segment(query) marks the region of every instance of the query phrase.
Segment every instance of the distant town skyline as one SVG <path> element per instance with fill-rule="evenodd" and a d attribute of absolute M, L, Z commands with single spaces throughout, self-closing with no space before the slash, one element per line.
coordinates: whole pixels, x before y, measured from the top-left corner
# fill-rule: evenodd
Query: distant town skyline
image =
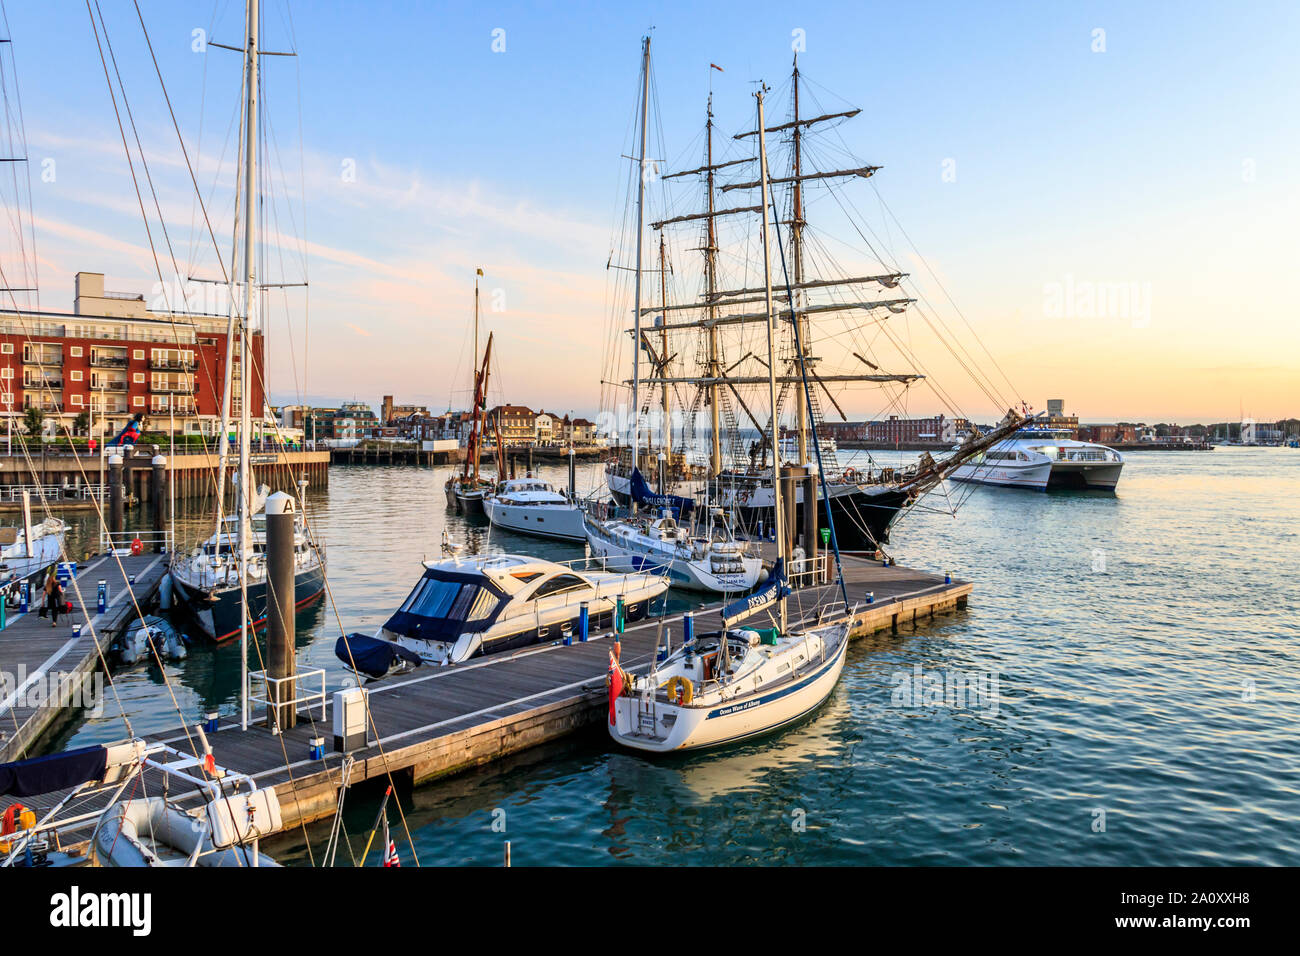
<path fill-rule="evenodd" d="M 865 206 L 957 338 L 1037 410 L 1058 396 L 1081 422 L 1269 422 L 1300 414 L 1300 326 L 1294 286 L 1300 124 L 1290 99 L 1299 72 L 1290 44 L 1300 12 L 1285 2 L 1234 8 L 1190 2 L 1175 20 L 1154 5 L 1005 6 L 819 4 L 814 11 L 767 3 L 535 9 L 509 4 L 449 9 L 402 2 L 361 16 L 345 3 L 300 7 L 264 0 L 265 48 L 299 55 L 267 58 L 267 165 L 287 197 L 265 215 L 265 282 L 310 282 L 310 292 L 276 290 L 268 330 L 268 389 L 273 403 L 333 404 L 354 396 L 377 406 L 383 393 L 434 411 L 468 404 L 474 269 L 484 268 L 484 333 L 495 332 L 499 363 L 492 400 L 540 402 L 548 410 L 592 417 L 600 410 L 611 223 L 617 224 L 641 35 L 653 26 L 657 102 L 668 161 L 695 157 L 710 82 L 720 125 L 729 133 L 748 122 L 755 79 L 781 86 L 795 45 L 817 95 L 863 107 L 863 121 L 843 130 L 852 153 L 881 166 Z M 132 150 L 138 132 L 168 231 L 164 236 L 145 192 L 152 233 L 146 235 L 89 16 L 78 3 L 10 8 L 4 68 L 21 86 L 36 250 L 0 246 L 11 287 L 14 258 L 30 254 L 38 268 L 42 309 L 71 310 L 75 272 L 103 272 L 108 289 L 158 294 L 155 252 L 166 278 L 217 275 L 217 265 L 133 7 L 104 9 L 108 39 L 129 98 L 117 102 Z M 203 10 L 147 1 L 140 8 L 221 249 L 228 253 L 240 57 L 205 44 L 238 42 L 244 3 L 230 0 Z M 894 320 L 959 409 L 921 383 L 898 414 L 996 418 L 1000 413 L 916 316 Z M 888 415 L 870 393 L 839 393 L 852 419 Z M 889 23 L 876 57 L 862 55 L 869 23 Z"/>

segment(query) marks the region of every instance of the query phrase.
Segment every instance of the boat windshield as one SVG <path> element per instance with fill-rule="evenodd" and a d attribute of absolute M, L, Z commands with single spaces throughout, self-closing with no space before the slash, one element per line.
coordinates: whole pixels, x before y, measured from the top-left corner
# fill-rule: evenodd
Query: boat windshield
<path fill-rule="evenodd" d="M 472 575 L 461 575 L 428 570 L 399 609 L 385 625 L 385 629 L 408 637 L 431 640 L 451 639 L 465 631 L 485 630 L 496 617 L 504 596 L 483 577 Z"/>

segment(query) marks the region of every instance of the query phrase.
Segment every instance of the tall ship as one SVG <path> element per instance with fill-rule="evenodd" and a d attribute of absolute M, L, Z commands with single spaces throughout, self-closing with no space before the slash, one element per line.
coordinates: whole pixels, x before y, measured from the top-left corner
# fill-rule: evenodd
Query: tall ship
<path fill-rule="evenodd" d="M 816 494 L 818 525 L 833 523 L 843 553 L 873 553 L 889 541 L 890 530 L 900 515 L 970 459 L 1015 433 L 1025 418 L 1012 407 L 987 435 L 973 431 L 952 451 L 938 459 L 926 452 L 905 466 L 853 466 L 839 461 L 833 442 L 810 440 L 814 430 L 823 435 L 826 408 L 845 418 L 846 390 L 857 400 L 866 391 L 882 409 L 901 408 L 927 375 L 905 367 L 916 362 L 905 331 L 891 328 L 918 300 L 901 291 L 908 276 L 874 247 L 856 211 L 853 189 L 872 179 L 880 168 L 849 155 L 849 163 L 821 164 L 821 158 L 847 155 L 838 127 L 859 117 L 861 109 L 808 109 L 797 55 L 790 78 L 790 117 L 761 129 L 745 128 L 719 145 L 710 92 L 699 167 L 658 174 L 645 146 L 647 120 L 641 115 L 640 181 L 654 180 L 664 208 L 675 212 L 647 224 L 658 240 L 658 263 L 645 263 L 644 188 L 637 192 L 634 236 L 625 235 L 619 249 L 635 249 L 635 264 L 609 260 L 617 283 L 626 272 L 635 276 L 630 294 L 614 292 L 618 316 L 631 298 L 632 328 L 617 328 L 609 353 L 632 367 L 631 379 L 613 379 L 622 391 L 605 393 L 607 408 L 631 399 L 631 438 L 606 462 L 605 479 L 615 503 L 638 508 L 638 478 L 691 497 L 703 495 L 753 534 L 774 524 L 774 471 L 781 458 L 791 480 L 796 522 L 804 522 L 803 495 Z M 786 163 L 769 178 L 779 219 L 775 249 L 778 346 L 774 354 L 777 397 L 766 415 L 756 412 L 755 391 L 768 382 L 768 367 L 756 336 L 767 320 L 757 261 L 758 191 L 762 182 L 755 147 L 760 134 L 784 143 Z M 828 250 L 849 229 L 862 239 L 853 263 L 838 264 Z M 682 450 L 707 450 L 707 463 L 697 474 L 683 464 Z M 832 220 L 825 235 L 812 223 L 808 208 L 814 205 Z M 689 249 L 690 263 L 674 263 L 670 250 L 680 244 Z M 803 367 L 813 383 L 807 392 L 798 387 Z M 695 186 L 688 197 L 672 193 L 684 182 Z M 641 101 L 651 100 L 647 76 Z M 772 435 L 789 434 L 774 447 Z"/>

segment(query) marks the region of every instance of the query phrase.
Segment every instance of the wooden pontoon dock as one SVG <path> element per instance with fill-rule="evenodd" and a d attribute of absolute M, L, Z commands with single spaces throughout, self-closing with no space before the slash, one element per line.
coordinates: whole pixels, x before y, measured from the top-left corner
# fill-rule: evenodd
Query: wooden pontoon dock
<path fill-rule="evenodd" d="M 217 765 L 251 776 L 259 786 L 274 786 L 281 805 L 284 838 L 291 839 L 293 828 L 334 815 L 346 760 L 348 785 L 388 778 L 408 787 L 464 771 L 564 736 L 607 719 L 606 673 L 613 639 L 595 633 L 588 642 L 556 643 L 446 668 L 421 667 L 405 675 L 367 683 L 371 725 L 365 745 L 345 755 L 333 749 L 332 693 L 323 705 L 299 706 L 297 725 L 279 735 L 268 731 L 264 714 L 250 711 L 250 729 L 241 732 L 237 715 L 223 717 L 219 729 L 205 733 Z M 852 638 L 908 626 L 966 606 L 973 583 L 860 558 L 844 558 L 844 571 L 850 602 L 854 602 Z M 666 633 L 678 644 L 682 635 L 681 613 L 642 621 L 620 636 L 623 669 L 639 674 L 649 666 Z M 841 620 L 845 614 L 837 584 L 798 588 L 788 601 L 792 622 L 801 619 L 802 609 L 831 606 L 823 621 Z M 182 752 L 193 752 L 202 738 L 195 730 L 199 714 L 188 727 L 147 737 L 147 743 L 165 743 Z M 694 610 L 697 634 L 720 627 L 719 605 Z M 320 676 L 300 673 L 299 696 L 320 687 Z M 55 805 L 61 793 L 23 799 L 36 810 Z M 325 738 L 324 757 L 315 760 L 309 755 L 313 738 Z M 78 853 L 79 844 L 66 842 L 63 848 Z M 193 798 L 173 795 L 182 806 Z M 97 564 L 85 572 L 103 576 Z"/>

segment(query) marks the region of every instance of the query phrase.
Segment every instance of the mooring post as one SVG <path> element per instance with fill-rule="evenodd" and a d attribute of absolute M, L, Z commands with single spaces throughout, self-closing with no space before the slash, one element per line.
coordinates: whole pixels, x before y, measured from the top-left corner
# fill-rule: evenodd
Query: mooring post
<path fill-rule="evenodd" d="M 269 726 L 281 733 L 296 725 L 296 708 L 292 701 L 296 695 L 295 666 L 294 529 L 296 511 L 293 496 L 277 491 L 267 499 L 265 510 L 266 523 L 267 651 L 267 688 L 268 702 L 267 717 Z"/>
<path fill-rule="evenodd" d="M 807 477 L 804 487 L 803 529 L 803 546 L 807 561 L 806 569 L 811 572 L 815 570 L 819 546 L 819 530 L 817 494 L 819 485 L 816 467 L 808 466 L 803 469 Z M 818 583 L 814 575 L 810 575 L 807 579 L 810 583 Z"/>
<path fill-rule="evenodd" d="M 568 449 L 568 488 L 570 501 L 576 500 L 576 477 L 575 454 L 574 446 L 571 444 Z"/>
<path fill-rule="evenodd" d="M 666 468 L 666 455 L 661 451 L 657 455 L 658 469 L 658 493 L 661 497 L 665 494 L 666 488 L 665 470 Z"/>
<path fill-rule="evenodd" d="M 110 532 L 119 536 L 123 529 L 123 457 L 119 451 L 109 456 L 110 527 Z M 110 550 L 116 547 L 116 542 L 110 540 Z"/>
<path fill-rule="evenodd" d="M 166 492 L 167 472 L 167 458 L 159 453 L 152 458 L 152 479 L 150 493 L 152 509 L 152 523 L 155 534 L 154 553 L 162 553 L 165 549 L 167 518 L 167 496 Z"/>

